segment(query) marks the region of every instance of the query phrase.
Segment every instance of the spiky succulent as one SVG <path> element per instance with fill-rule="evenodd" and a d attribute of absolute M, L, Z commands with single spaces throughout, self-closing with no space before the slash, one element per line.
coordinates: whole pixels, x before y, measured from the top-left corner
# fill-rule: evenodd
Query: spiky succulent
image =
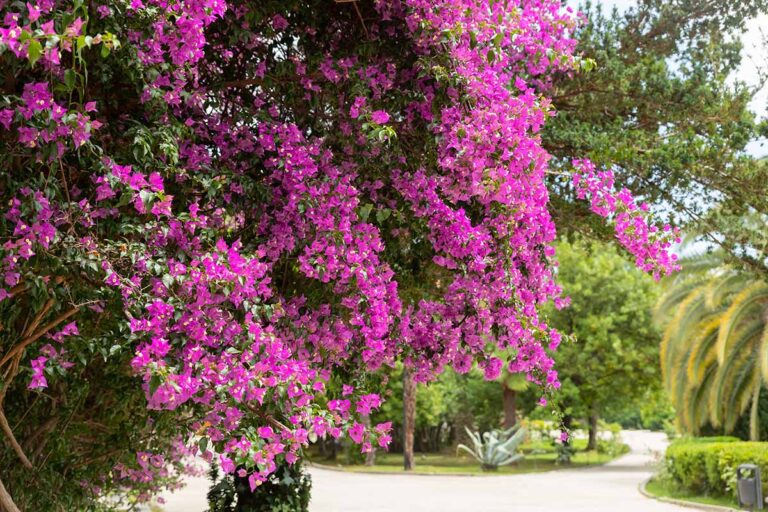
<path fill-rule="evenodd" d="M 500 466 L 508 465 L 523 458 L 522 454 L 517 453 L 519 445 L 525 440 L 526 429 L 516 426 L 506 430 L 493 430 L 485 433 L 473 432 L 465 427 L 467 433 L 472 442 L 472 448 L 462 444 L 458 445 L 458 450 L 464 450 L 479 461 L 483 470 L 495 470 Z"/>

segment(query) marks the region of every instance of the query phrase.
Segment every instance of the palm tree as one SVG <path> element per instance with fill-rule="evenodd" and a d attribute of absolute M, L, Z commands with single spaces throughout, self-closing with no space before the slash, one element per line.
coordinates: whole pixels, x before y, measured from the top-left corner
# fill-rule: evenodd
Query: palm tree
<path fill-rule="evenodd" d="M 678 423 L 682 430 L 695 434 L 708 423 L 729 433 L 733 430 L 737 421 L 750 405 L 750 438 L 756 441 L 759 436 L 758 399 L 761 388 L 768 380 L 768 283 L 749 275 L 726 266 L 717 255 L 691 257 L 684 262 L 684 271 L 674 278 L 657 305 L 657 319 L 665 329 L 661 347 L 661 361 L 664 384 L 678 413 Z"/>

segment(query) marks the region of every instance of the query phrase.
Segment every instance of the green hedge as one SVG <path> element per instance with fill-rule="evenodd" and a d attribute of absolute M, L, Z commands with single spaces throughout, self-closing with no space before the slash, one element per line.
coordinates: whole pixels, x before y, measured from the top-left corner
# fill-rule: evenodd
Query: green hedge
<path fill-rule="evenodd" d="M 735 494 L 736 467 L 744 463 L 754 463 L 760 467 L 763 478 L 764 493 L 768 493 L 768 442 L 741 442 L 734 438 L 723 437 L 719 438 L 704 438 L 680 440 L 673 443 L 668 447 L 665 457 L 665 473 L 677 486 L 695 493 L 716 496 Z"/>

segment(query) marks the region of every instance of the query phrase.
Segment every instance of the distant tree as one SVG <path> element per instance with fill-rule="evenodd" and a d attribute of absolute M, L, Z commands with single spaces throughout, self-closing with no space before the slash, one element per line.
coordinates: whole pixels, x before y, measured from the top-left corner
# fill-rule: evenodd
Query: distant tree
<path fill-rule="evenodd" d="M 403 372 L 403 443 L 404 469 L 407 471 L 413 470 L 415 466 L 414 447 L 414 437 L 416 417 L 417 384 L 414 379 L 411 371 L 406 368 Z"/>
<path fill-rule="evenodd" d="M 768 235 L 763 223 L 744 222 L 746 212 L 768 213 L 768 195 L 764 194 L 767 170 L 743 151 L 749 141 L 766 134 L 766 126 L 757 122 L 748 105 L 758 87 L 750 87 L 732 78 L 742 61 L 740 38 L 747 20 L 768 8 L 766 0 L 717 2 L 696 0 L 640 0 L 624 12 L 604 11 L 598 2 L 587 2 L 583 9 L 589 21 L 578 33 L 579 50 L 597 64 L 591 72 L 555 81 L 551 97 L 558 113 L 543 131 L 543 143 L 553 157 L 553 167 L 567 168 L 575 156 L 586 154 L 598 165 L 612 168 L 622 183 L 657 209 L 656 213 L 688 228 L 699 230 L 702 238 L 724 249 L 728 258 L 766 274 Z M 550 183 L 559 233 L 577 232 L 608 241 L 613 235 L 605 226 L 589 220 L 588 206 L 574 199 L 574 192 L 567 181 L 552 173 Z"/>
<path fill-rule="evenodd" d="M 518 409 L 517 399 L 519 393 L 528 388 L 528 383 L 522 375 L 504 372 L 500 378 L 503 395 L 503 425 L 504 429 L 508 429 L 512 427 L 517 423 Z"/>
<path fill-rule="evenodd" d="M 659 384 L 658 355 L 659 336 L 653 325 L 651 312 L 658 294 L 656 283 L 646 275 L 638 271 L 612 248 L 601 244 L 559 243 L 558 250 L 560 262 L 558 277 L 565 293 L 571 300 L 571 307 L 551 312 L 552 325 L 564 333 L 575 334 L 575 342 L 565 342 L 557 349 L 556 362 L 560 363 L 559 374 L 563 384 L 562 403 L 570 414 L 587 416 L 589 422 L 589 449 L 596 448 L 598 419 L 607 406 L 616 402 L 628 404 L 638 401 L 646 390 Z"/>

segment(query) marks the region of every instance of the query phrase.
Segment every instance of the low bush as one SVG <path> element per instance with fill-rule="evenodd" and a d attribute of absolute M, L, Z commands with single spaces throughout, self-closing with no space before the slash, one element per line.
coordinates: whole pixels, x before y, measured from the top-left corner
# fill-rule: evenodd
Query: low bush
<path fill-rule="evenodd" d="M 736 469 L 740 464 L 753 463 L 759 465 L 762 474 L 768 476 L 768 443 L 760 442 L 742 442 L 730 437 L 685 439 L 672 443 L 666 450 L 664 476 L 680 488 L 699 494 L 721 496 L 735 493 Z M 768 485 L 764 478 L 764 493 L 768 491 Z"/>
<path fill-rule="evenodd" d="M 207 494 L 208 508 L 207 512 L 308 512 L 311 488 L 311 478 L 300 463 L 290 465 L 283 462 L 268 479 L 251 492 L 247 476 L 229 475 L 221 475 L 216 465 L 212 463 L 209 475 L 212 484 Z"/>

